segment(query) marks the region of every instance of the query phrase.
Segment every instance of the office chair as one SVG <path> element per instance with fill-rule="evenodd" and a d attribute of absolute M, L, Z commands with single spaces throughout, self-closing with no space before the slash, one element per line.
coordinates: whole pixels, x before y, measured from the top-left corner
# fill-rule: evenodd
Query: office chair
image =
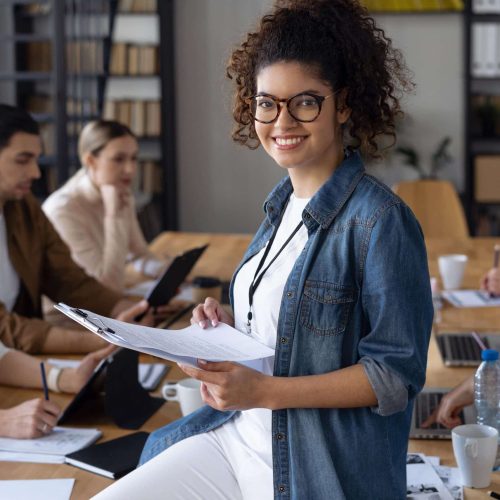
<path fill-rule="evenodd" d="M 455 189 L 449 181 L 441 180 L 418 180 L 401 182 L 393 186 L 393 190 L 413 211 L 423 230 L 425 238 L 439 238 L 465 239 L 470 237 L 462 205 Z"/>

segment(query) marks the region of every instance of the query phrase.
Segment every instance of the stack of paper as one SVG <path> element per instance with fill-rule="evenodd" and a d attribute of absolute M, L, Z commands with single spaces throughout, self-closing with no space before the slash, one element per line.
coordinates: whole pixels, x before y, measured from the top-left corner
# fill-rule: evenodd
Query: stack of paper
<path fill-rule="evenodd" d="M 461 484 L 461 477 L 458 468 L 439 466 L 440 461 L 439 457 L 432 457 L 417 453 L 409 453 L 407 456 L 407 500 L 463 500 L 463 488 Z"/>
<path fill-rule="evenodd" d="M 89 429 L 61 427 L 55 427 L 51 433 L 45 436 L 34 439 L 26 439 L 0 438 L 0 461 L 7 461 L 33 462 L 52 463 L 64 463 L 64 457 L 68 454 L 79 450 L 93 443 L 101 437 L 102 433 L 97 429 Z"/>

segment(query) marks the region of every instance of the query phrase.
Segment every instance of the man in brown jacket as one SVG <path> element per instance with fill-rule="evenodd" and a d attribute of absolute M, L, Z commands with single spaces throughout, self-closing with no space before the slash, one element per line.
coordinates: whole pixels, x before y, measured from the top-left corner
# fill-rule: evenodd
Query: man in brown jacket
<path fill-rule="evenodd" d="M 127 311 L 133 304 L 89 276 L 72 261 L 69 250 L 42 211 L 37 200 L 30 192 L 32 182 L 41 176 L 37 161 L 42 151 L 42 147 L 37 123 L 25 111 L 6 105 L 0 105 L 0 340 L 5 346 L 31 353 L 46 352 L 88 352 L 106 345 L 97 336 L 54 326 L 42 319 L 41 296 L 45 295 L 55 302 L 64 302 L 73 306 L 91 310 L 99 314 L 116 317 L 121 313 L 128 317 Z"/>

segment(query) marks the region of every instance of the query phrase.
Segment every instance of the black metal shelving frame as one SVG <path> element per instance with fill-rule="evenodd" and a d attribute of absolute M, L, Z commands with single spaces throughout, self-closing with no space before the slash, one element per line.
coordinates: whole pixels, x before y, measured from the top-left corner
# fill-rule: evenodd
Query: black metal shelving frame
<path fill-rule="evenodd" d="M 473 13 L 473 0 L 466 0 L 463 17 L 464 27 L 464 100 L 465 104 L 464 137 L 465 183 L 465 208 L 470 229 L 472 235 L 476 234 L 479 212 L 493 206 L 500 206 L 500 202 L 496 203 L 487 203 L 475 201 L 475 156 L 480 155 L 500 155 L 500 137 L 481 137 L 473 136 L 471 123 L 473 118 L 473 95 L 496 93 L 500 95 L 500 77 L 474 77 L 471 70 L 472 62 L 472 28 L 475 23 L 500 23 L 500 13 Z"/>
<path fill-rule="evenodd" d="M 2 0 L 3 6 L 12 6 L 16 25 L 14 35 L 0 35 L 0 43 L 13 43 L 16 51 L 19 44 L 35 42 L 51 42 L 52 52 L 52 70 L 44 72 L 18 70 L 23 64 L 21 51 L 17 56 L 16 70 L 12 72 L 0 72 L 0 81 L 14 81 L 21 100 L 17 105 L 24 105 L 22 94 L 28 95 L 38 81 L 50 83 L 53 112 L 32 114 L 39 123 L 51 123 L 55 127 L 54 154 L 41 157 L 42 176 L 46 167 L 56 168 L 56 178 L 58 187 L 70 177 L 72 168 L 78 161 L 75 141 L 68 133 L 68 124 L 88 121 L 102 116 L 109 74 L 113 31 L 117 15 L 158 15 L 160 25 L 160 39 L 159 48 L 161 103 L 161 133 L 158 140 L 161 153 L 159 162 L 162 170 L 162 192 L 153 198 L 161 218 L 161 230 L 174 230 L 178 228 L 175 116 L 174 43 L 174 0 L 158 0 L 157 12 L 118 12 L 118 0 L 10 0 Z M 68 72 L 66 48 L 68 43 L 74 41 L 95 41 L 103 42 L 103 72 Z M 91 82 L 96 86 L 97 113 L 90 113 L 83 108 L 85 96 L 80 100 L 81 108 L 68 113 L 67 98 L 77 96 L 79 89 Z M 92 16 L 98 16 L 108 15 L 106 34 L 95 34 L 91 29 Z M 34 20 L 43 16 L 50 17 L 51 29 L 49 35 L 33 32 Z M 44 4 L 48 7 L 40 12 L 28 13 L 22 7 L 32 3 Z M 50 193 L 39 192 L 42 198 Z M 144 142 L 155 140 L 147 137 Z M 142 78 L 138 75 L 132 78 Z"/>

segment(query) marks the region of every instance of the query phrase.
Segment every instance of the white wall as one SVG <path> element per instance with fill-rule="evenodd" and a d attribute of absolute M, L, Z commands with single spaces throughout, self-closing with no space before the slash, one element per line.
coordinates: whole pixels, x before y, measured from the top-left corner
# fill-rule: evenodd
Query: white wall
<path fill-rule="evenodd" d="M 267 194 L 283 173 L 262 150 L 250 151 L 233 143 L 230 137 L 232 123 L 230 113 L 230 85 L 225 78 L 225 63 L 233 47 L 271 4 L 271 0 L 181 0 L 176 2 L 175 16 L 177 130 L 179 189 L 180 229 L 194 231 L 254 232 L 262 217 L 261 205 Z M 425 162 L 440 139 L 446 135 L 453 136 L 452 153 L 457 162 L 447 175 L 460 184 L 462 180 L 462 73 L 461 18 L 459 14 L 445 15 L 403 15 L 378 17 L 379 22 L 404 52 L 418 84 L 416 94 L 408 99 L 408 120 L 402 138 L 421 152 Z M 384 175 L 389 183 L 409 174 L 393 156 L 389 168 L 384 169 Z"/>
<path fill-rule="evenodd" d="M 411 145 L 419 152 L 423 164 L 428 165 L 438 143 L 446 136 L 451 136 L 450 152 L 455 160 L 439 175 L 453 181 L 460 191 L 464 186 L 464 102 L 463 39 L 462 13 L 453 14 L 419 15 L 393 15 L 377 16 L 377 21 L 386 31 L 387 35 L 392 38 L 395 46 L 402 50 L 409 68 L 413 71 L 416 84 L 415 94 L 407 96 L 404 107 L 406 115 L 402 129 L 399 134 L 398 144 Z M 401 167 L 401 159 L 394 155 L 383 168 L 378 167 L 377 171 L 391 184 L 402 178 L 411 178 L 415 172 Z"/>

